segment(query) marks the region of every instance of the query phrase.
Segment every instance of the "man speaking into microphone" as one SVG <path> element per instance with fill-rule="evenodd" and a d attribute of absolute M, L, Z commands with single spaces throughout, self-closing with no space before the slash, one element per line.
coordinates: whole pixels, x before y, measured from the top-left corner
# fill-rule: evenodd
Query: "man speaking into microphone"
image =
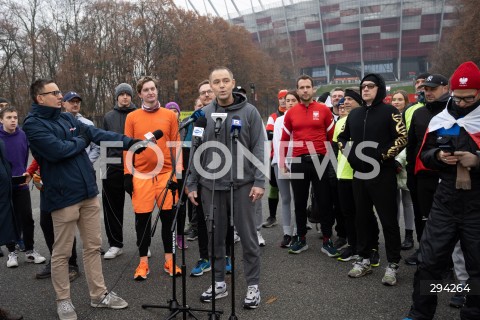
<path fill-rule="evenodd" d="M 187 180 L 188 196 L 194 205 L 198 205 L 197 191 L 200 190 L 200 196 L 205 215 L 210 215 L 212 204 L 214 208 L 214 225 L 215 289 L 210 288 L 201 295 L 201 301 L 208 302 L 228 295 L 225 280 L 225 273 L 226 237 L 230 207 L 230 185 L 231 177 L 230 170 L 233 170 L 233 200 L 235 204 L 234 221 L 235 226 L 240 236 L 243 249 L 244 271 L 248 287 L 247 293 L 243 307 L 252 309 L 257 308 L 260 302 L 260 292 L 258 287 L 260 272 L 260 249 L 258 245 L 255 218 L 255 202 L 260 201 L 264 193 L 265 177 L 261 170 L 248 160 L 243 161 L 243 167 L 237 169 L 237 162 L 244 154 L 237 154 L 238 150 L 237 145 L 241 145 L 262 162 L 264 155 L 264 143 L 266 139 L 266 134 L 260 114 L 254 106 L 248 103 L 244 95 L 232 92 L 236 84 L 232 73 L 227 67 L 217 67 L 211 73 L 209 78 L 211 87 L 216 97 L 212 102 L 203 108 L 207 122 L 204 134 L 203 143 L 213 144 L 201 152 L 199 165 L 194 159 L 192 173 Z M 232 151 L 232 161 L 230 167 L 224 168 L 228 160 L 229 155 L 222 154 L 219 166 L 216 160 L 222 144 Z M 231 148 L 231 135 L 238 132 L 237 144 Z M 230 130 L 233 118 L 234 130 Z M 218 142 L 219 148 L 214 147 Z"/>
<path fill-rule="evenodd" d="M 172 206 L 178 199 L 178 194 L 176 190 L 174 200 L 172 194 L 166 187 L 175 165 L 178 173 L 182 171 L 179 150 L 180 146 L 179 142 L 178 123 L 176 113 L 161 107 L 158 101 L 158 94 L 156 81 L 150 77 L 144 77 L 137 81 L 136 87 L 137 93 L 142 101 L 141 108 L 128 114 L 125 125 L 125 134 L 131 137 L 147 140 L 154 147 L 148 147 L 144 152 L 130 159 L 124 158 L 124 183 L 125 189 L 132 197 L 132 203 L 135 214 L 135 224 L 140 261 L 134 275 L 134 280 L 146 280 L 149 273 L 148 253 L 151 242 L 151 216 L 156 204 L 159 209 L 162 226 L 162 237 L 165 255 L 164 271 L 172 275 L 181 273 L 179 268 L 173 265 L 172 254 L 172 234 L 170 230 L 174 216 Z M 164 203 L 162 205 L 163 193 L 167 193 Z M 172 180 L 176 182 L 175 175 Z M 163 136 L 157 133 L 163 132 Z"/>

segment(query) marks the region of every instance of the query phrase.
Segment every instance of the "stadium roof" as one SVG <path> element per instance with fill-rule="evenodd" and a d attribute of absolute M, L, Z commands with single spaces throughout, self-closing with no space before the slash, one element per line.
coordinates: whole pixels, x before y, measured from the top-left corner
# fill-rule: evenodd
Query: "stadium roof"
<path fill-rule="evenodd" d="M 252 13 L 252 7 L 255 12 L 261 11 L 276 6 L 281 5 L 281 0 L 173 0 L 178 7 L 195 11 L 199 14 L 202 15 L 210 14 L 214 16 L 219 16 L 224 18 L 237 17 L 240 15 Z M 286 4 L 291 4 L 300 1 L 298 0 L 282 0 Z"/>

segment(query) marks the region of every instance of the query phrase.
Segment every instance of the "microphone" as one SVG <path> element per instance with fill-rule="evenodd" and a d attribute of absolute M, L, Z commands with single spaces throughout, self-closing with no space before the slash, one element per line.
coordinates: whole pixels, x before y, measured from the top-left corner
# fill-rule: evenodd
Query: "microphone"
<path fill-rule="evenodd" d="M 234 115 L 232 118 L 231 126 L 231 130 L 230 133 L 231 133 L 234 140 L 234 142 L 236 142 L 238 138 L 242 125 L 241 121 L 238 115 Z"/>
<path fill-rule="evenodd" d="M 136 139 L 132 139 L 127 148 L 128 151 L 132 146 L 136 146 L 135 147 L 132 151 L 136 154 L 138 154 L 144 151 L 148 146 L 148 144 L 152 143 L 156 144 L 156 140 L 162 138 L 163 134 L 162 130 L 157 130 L 153 132 L 154 133 L 149 132 L 144 135 L 145 136 L 145 140 Z"/>
<path fill-rule="evenodd" d="M 227 117 L 227 113 L 212 113 L 211 116 L 212 118 L 215 122 L 215 126 L 214 131 L 215 129 L 215 134 L 218 134 L 223 123 Z"/>
<path fill-rule="evenodd" d="M 157 139 L 161 139 L 159 138 L 163 137 L 163 131 L 159 129 L 160 130 L 156 130 L 152 133 L 153 132 L 149 132 L 144 135 L 145 139 L 144 142 L 147 144 L 151 142 L 152 143 L 156 144 Z"/>
<path fill-rule="evenodd" d="M 182 125 L 179 129 L 179 131 L 182 130 L 187 127 L 193 122 L 197 121 L 200 117 L 205 117 L 205 114 L 203 110 L 199 109 L 200 110 L 196 110 L 190 117 L 189 120 Z"/>
<path fill-rule="evenodd" d="M 207 119 L 203 116 L 198 118 L 194 125 L 192 136 L 193 142 L 193 147 L 198 147 L 202 142 L 202 140 L 205 128 L 207 124 Z"/>

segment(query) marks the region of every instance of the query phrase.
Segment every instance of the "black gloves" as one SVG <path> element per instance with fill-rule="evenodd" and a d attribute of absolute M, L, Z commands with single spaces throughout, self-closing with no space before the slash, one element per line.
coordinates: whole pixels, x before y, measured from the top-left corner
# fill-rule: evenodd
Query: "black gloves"
<path fill-rule="evenodd" d="M 138 144 L 132 150 L 135 154 L 139 154 L 143 152 L 146 148 L 146 144 L 147 145 L 143 140 L 137 139 L 132 139 L 130 143 L 128 144 L 127 149 L 128 151 L 133 145 Z"/>
<path fill-rule="evenodd" d="M 124 188 L 127 193 L 131 196 L 132 196 L 133 192 L 133 175 L 131 174 L 125 174 L 124 177 Z"/>

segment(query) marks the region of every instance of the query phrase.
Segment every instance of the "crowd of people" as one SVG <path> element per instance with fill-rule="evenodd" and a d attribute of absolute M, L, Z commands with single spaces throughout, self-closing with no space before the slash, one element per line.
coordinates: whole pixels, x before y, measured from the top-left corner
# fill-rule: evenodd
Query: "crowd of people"
<path fill-rule="evenodd" d="M 245 90 L 237 85 L 232 71 L 225 67 L 217 67 L 199 84 L 193 114 L 181 121 L 179 103 L 171 101 L 162 107 L 158 99 L 158 85 L 154 78 L 146 76 L 137 81 L 135 90 L 125 82 L 114 88 L 115 106 L 104 117 L 102 130 L 80 114 L 82 96 L 73 90 L 63 94 L 53 80 L 37 79 L 30 87 L 32 107 L 20 129 L 18 112 L 6 99 L 0 98 L 0 177 L 5 188 L 0 191 L 0 243 L 8 249 L 7 268 L 19 267 L 19 251 L 24 251 L 26 263 L 44 264 L 35 275 L 39 279 L 51 278 L 56 297 L 57 313 L 60 319 L 78 319 L 70 294 L 70 283 L 81 275 L 78 265 L 75 232 L 78 227 L 82 241 L 83 263 L 92 307 L 124 309 L 129 303 L 107 288 L 103 277 L 101 256 L 110 261 L 123 254 L 123 229 L 125 192 L 132 198 L 139 262 L 133 273 L 136 281 L 148 280 L 151 239 L 157 223 L 153 218 L 154 209 L 158 207 L 164 253 L 164 272 L 177 277 L 182 271 L 173 261 L 172 253 L 176 246 L 182 250 L 189 248 L 186 240 L 198 240 L 199 258 L 189 275 L 198 277 L 214 269 L 214 284 L 201 294 L 200 301 L 207 302 L 229 296 L 224 275 L 232 272 L 232 246 L 239 241 L 242 247 L 244 276 L 248 287 L 243 306 L 249 310 L 260 306 L 260 247 L 266 244 L 259 230 L 277 226 L 277 207 L 280 202 L 281 229 L 277 244 L 291 254 L 300 254 L 309 249 L 306 236 L 310 227 L 309 220 L 317 220 L 322 240 L 321 252 L 337 261 L 354 263 L 346 276 L 353 278 L 365 277 L 380 266 L 379 233 L 383 231 L 386 255 L 382 284 L 395 287 L 402 258 L 406 264 L 418 266 L 413 281 L 412 305 L 406 319 L 434 319 L 437 295 L 425 295 L 425 283 L 454 282 L 450 276 L 454 272 L 459 284 L 450 304 L 461 309 L 462 319 L 480 319 L 479 295 L 469 291 L 479 289 L 480 241 L 477 193 L 480 187 L 480 69 L 472 62 L 465 62 L 451 76 L 423 73 L 416 78 L 417 101 L 410 103 L 408 93 L 400 89 L 391 93 L 391 104 L 385 103 L 387 87 L 381 74 L 366 74 L 358 87 L 336 88 L 315 100 L 314 80 L 305 74 L 297 78 L 295 90 L 278 90 L 278 105 L 265 124 L 256 108 L 248 101 Z M 29 185 L 30 180 L 40 193 L 40 224 L 50 256 L 49 260 L 36 250 Z M 93 164 L 100 158 L 101 145 L 108 142 L 106 171 L 101 171 L 104 226 L 109 247 L 105 252 L 102 248 L 99 193 Z M 268 181 L 268 218 L 262 223 L 262 201 Z M 262 161 L 270 146 L 268 164 L 243 159 L 245 152 Z M 211 147 L 196 152 L 200 130 L 202 143 Z M 2 319 L 22 319 L 1 309 Z M 416 247 L 412 255 L 403 258 L 400 252 Z M 132 102 L 136 95 L 142 100 L 139 108 Z M 170 232 L 175 220 L 177 224 L 176 232 Z M 401 236 L 401 222 L 405 231 L 403 242 Z M 34 160 L 28 164 L 30 151 Z"/>

